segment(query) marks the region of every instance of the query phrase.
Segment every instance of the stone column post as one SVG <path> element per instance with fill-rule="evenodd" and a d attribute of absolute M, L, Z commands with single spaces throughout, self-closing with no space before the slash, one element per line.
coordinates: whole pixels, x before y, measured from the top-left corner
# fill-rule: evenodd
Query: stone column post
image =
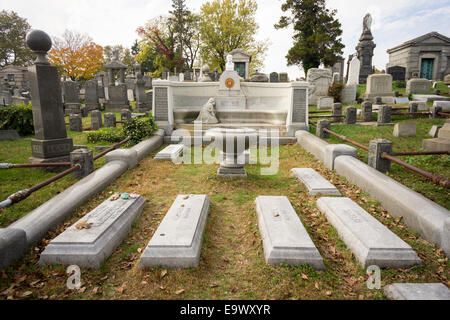
<path fill-rule="evenodd" d="M 330 130 L 330 128 L 331 124 L 329 120 L 323 119 L 324 120 L 320 120 L 317 122 L 316 135 L 320 138 L 327 139 L 331 136 L 330 135 L 329 133 L 324 131 L 323 129 L 327 128 L 326 129 Z"/>
<path fill-rule="evenodd" d="M 356 124 L 357 112 L 355 107 L 347 107 L 348 108 L 345 108 L 344 116 L 345 114 L 344 123 L 347 124 Z"/>
<path fill-rule="evenodd" d="M 81 179 L 85 177 L 94 171 L 94 165 L 93 154 L 92 150 L 81 148 L 83 149 L 77 149 L 70 153 L 70 161 L 72 167 L 78 164 L 81 166 L 81 170 L 77 170 L 72 173 L 72 177 L 77 180 Z"/>
<path fill-rule="evenodd" d="M 381 172 L 385 173 L 390 171 L 391 161 L 381 158 L 382 153 L 392 154 L 392 142 L 388 140 L 382 139 L 371 140 L 369 146 L 368 165 L 373 168 Z"/>
<path fill-rule="evenodd" d="M 335 116 L 339 116 L 337 117 L 333 117 L 333 122 L 341 122 L 342 110 L 342 104 L 340 103 L 334 103 L 332 107 L 332 115 Z"/>
<path fill-rule="evenodd" d="M 371 122 L 373 120 L 372 103 L 369 101 L 364 101 L 361 107 L 362 111 L 361 116 L 363 121 L 367 122 Z"/>
<path fill-rule="evenodd" d="M 391 119 L 392 107 L 387 105 L 382 105 L 384 106 L 380 106 L 378 113 L 377 125 L 385 125 L 390 123 L 391 121 Z"/>
<path fill-rule="evenodd" d="M 417 113 L 418 111 L 418 103 L 414 102 L 413 102 L 409 104 L 408 112 L 411 113 Z M 411 117 L 413 118 L 417 118 L 418 115 L 412 114 Z"/>

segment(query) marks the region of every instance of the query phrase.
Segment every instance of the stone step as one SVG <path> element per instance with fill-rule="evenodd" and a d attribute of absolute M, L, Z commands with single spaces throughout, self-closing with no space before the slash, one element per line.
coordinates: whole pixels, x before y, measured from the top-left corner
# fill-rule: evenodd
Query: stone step
<path fill-rule="evenodd" d="M 326 215 L 328 220 L 337 231 L 340 237 L 347 246 L 353 253 L 364 269 L 372 265 L 376 265 L 382 268 L 388 267 L 393 268 L 407 268 L 421 263 L 420 259 L 412 248 L 386 227 L 349 198 L 338 198 L 324 197 L 317 200 L 317 206 L 320 211 Z"/>
<path fill-rule="evenodd" d="M 141 213 L 145 204 L 145 200 L 141 195 L 135 198 L 114 200 L 112 196 L 61 234 L 51 241 L 42 253 L 40 257 L 40 265 L 51 265 L 55 264 L 74 265 L 98 269 L 103 261 L 107 259 L 128 233 L 134 221 Z"/>
<path fill-rule="evenodd" d="M 310 195 L 317 195 L 319 194 L 333 196 L 340 196 L 341 194 L 335 186 L 325 179 L 312 168 L 295 168 L 291 170 L 291 171 L 294 176 L 300 181 L 304 183 L 308 190 Z"/>
<path fill-rule="evenodd" d="M 179 268 L 198 267 L 199 263 L 204 231 L 210 206 L 209 198 L 205 195 L 178 195 L 168 212 L 151 239 L 140 259 L 140 268 L 147 268 L 159 266 L 167 268 Z"/>
<path fill-rule="evenodd" d="M 174 144 L 168 146 L 158 153 L 154 158 L 154 160 L 166 160 L 173 161 L 179 158 L 182 154 L 184 149 L 184 145 L 182 144 Z"/>
<path fill-rule="evenodd" d="M 301 265 L 305 264 L 319 270 L 324 269 L 323 259 L 311 239 L 287 197 L 281 196 L 259 196 L 256 200 L 256 210 L 258 218 L 258 223 L 263 242 L 265 260 L 267 264 L 274 265 L 279 265 L 282 263 L 292 265 Z"/>
<path fill-rule="evenodd" d="M 395 284 L 388 285 L 383 288 L 384 292 L 389 299 L 394 300 L 450 300 L 450 291 L 447 286 L 441 283 L 393 283 Z"/>

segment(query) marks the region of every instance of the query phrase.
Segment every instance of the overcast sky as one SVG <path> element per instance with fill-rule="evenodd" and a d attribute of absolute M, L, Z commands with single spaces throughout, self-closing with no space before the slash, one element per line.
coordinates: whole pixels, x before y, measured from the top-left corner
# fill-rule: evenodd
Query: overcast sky
<path fill-rule="evenodd" d="M 0 9 L 14 10 L 21 16 L 26 18 L 34 29 L 41 29 L 53 36 L 61 36 L 65 29 L 73 30 L 89 34 L 95 42 L 103 46 L 121 44 L 129 48 L 138 37 L 136 33 L 137 27 L 144 25 L 146 21 L 154 17 L 167 14 L 171 7 L 171 0 L 21 0 L 0 0 Z M 327 0 L 327 6 L 337 9 L 337 16 L 343 27 L 344 58 L 355 52 L 355 48 L 362 31 L 362 19 L 368 11 L 373 17 L 372 31 L 376 45 L 374 60 L 374 64 L 379 70 L 384 69 L 389 58 L 385 50 L 432 31 L 436 31 L 450 37 L 450 0 Z M 281 8 L 282 0 L 258 0 L 257 20 L 260 26 L 257 39 L 268 39 L 271 43 L 265 61 L 263 72 L 289 72 L 291 80 L 304 75 L 298 67 L 287 67 L 285 57 L 292 44 L 292 30 L 275 30 L 273 26 L 282 14 Z M 186 0 L 188 7 L 198 13 L 200 6 L 208 0 Z"/>

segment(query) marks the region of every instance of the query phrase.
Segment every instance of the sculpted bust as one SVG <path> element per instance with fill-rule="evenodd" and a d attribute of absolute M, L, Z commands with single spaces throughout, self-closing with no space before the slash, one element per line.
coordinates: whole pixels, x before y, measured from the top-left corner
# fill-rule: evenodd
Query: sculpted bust
<path fill-rule="evenodd" d="M 226 71 L 234 71 L 234 66 L 233 59 L 232 55 L 227 55 L 226 60 L 227 60 L 226 65 Z"/>
<path fill-rule="evenodd" d="M 199 115 L 196 121 L 198 121 L 205 124 L 215 124 L 219 123 L 218 119 L 216 117 L 215 107 L 216 103 L 215 98 L 210 98 L 207 103 L 203 106 Z"/>

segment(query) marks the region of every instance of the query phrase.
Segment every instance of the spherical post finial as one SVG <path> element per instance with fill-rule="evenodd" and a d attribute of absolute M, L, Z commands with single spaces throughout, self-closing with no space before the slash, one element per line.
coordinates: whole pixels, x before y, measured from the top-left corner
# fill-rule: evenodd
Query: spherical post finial
<path fill-rule="evenodd" d="M 48 34 L 41 30 L 32 30 L 27 34 L 26 39 L 27 46 L 37 55 L 37 60 L 36 58 L 35 64 L 49 64 L 46 56 L 48 51 L 52 48 L 52 40 Z"/>

